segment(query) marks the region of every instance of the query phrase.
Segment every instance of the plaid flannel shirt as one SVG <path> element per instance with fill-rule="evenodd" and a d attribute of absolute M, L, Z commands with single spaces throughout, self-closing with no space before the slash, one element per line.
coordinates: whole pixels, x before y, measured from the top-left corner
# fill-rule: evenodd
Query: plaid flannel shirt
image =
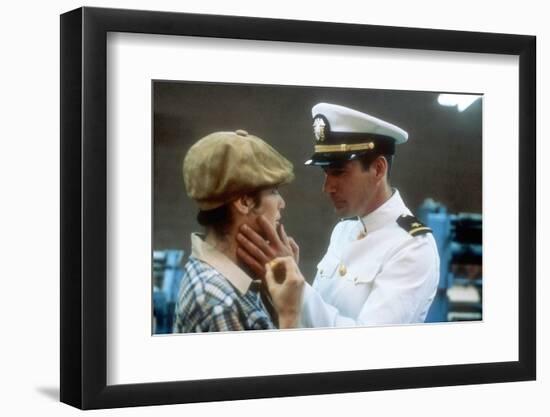
<path fill-rule="evenodd" d="M 241 330 L 251 330 L 274 329 L 275 325 L 262 300 L 259 281 L 254 281 L 226 257 L 205 242 L 197 235 L 193 233 L 192 238 L 193 251 L 184 268 L 184 274 L 182 278 L 175 313 L 174 332 L 207 332 Z"/>

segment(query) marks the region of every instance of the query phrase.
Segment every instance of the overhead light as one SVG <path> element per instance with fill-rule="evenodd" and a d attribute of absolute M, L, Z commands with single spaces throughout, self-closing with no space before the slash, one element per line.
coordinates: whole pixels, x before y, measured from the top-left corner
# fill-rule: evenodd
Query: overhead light
<path fill-rule="evenodd" d="M 456 106 L 459 112 L 461 112 L 465 110 L 472 104 L 482 96 L 478 95 L 474 95 L 454 94 L 440 94 L 438 97 L 438 104 L 445 106 Z"/>

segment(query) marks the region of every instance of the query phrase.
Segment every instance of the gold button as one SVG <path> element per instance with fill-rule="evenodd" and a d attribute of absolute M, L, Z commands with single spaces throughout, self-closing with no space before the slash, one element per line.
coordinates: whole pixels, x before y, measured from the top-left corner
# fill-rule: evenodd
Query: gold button
<path fill-rule="evenodd" d="M 347 271 L 347 269 L 345 265 L 343 264 L 341 264 L 339 268 L 339 274 L 342 276 L 346 275 Z"/>

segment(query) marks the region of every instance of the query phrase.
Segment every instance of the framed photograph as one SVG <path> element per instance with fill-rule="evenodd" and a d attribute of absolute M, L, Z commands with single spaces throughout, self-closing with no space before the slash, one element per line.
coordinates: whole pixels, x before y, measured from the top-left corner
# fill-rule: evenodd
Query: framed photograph
<path fill-rule="evenodd" d="M 535 38 L 531 36 L 114 9 L 82 8 L 61 15 L 61 402 L 86 409 L 532 380 L 536 377 L 535 156 Z M 232 199 L 213 202 L 209 184 L 235 174 L 211 157 L 201 166 L 200 157 L 217 154 L 230 158 L 232 149 L 206 148 L 184 163 L 191 149 L 211 138 L 254 141 L 255 151 L 236 167 L 251 166 L 255 175 L 244 175 L 245 181 L 259 181 L 273 167 L 292 166 L 292 182 L 278 178 L 255 188 L 273 190 L 277 203 L 273 226 L 281 224 L 300 246 L 299 267 L 310 293 L 333 306 L 331 316 L 304 306 L 300 320 L 289 329 L 278 323 L 267 298 L 259 302 L 268 324 L 259 327 L 254 311 L 222 320 L 220 316 L 192 321 L 189 305 L 202 301 L 201 295 L 185 296 L 201 248 L 214 241 L 196 234 L 212 221 L 212 212 Z M 365 170 L 364 151 L 389 146 L 380 161 L 388 183 L 388 201 L 402 200 L 406 222 L 391 225 L 409 239 L 419 233 L 437 249 L 435 279 L 411 315 L 410 301 L 379 305 L 366 313 L 365 304 L 348 296 L 338 301 L 331 284 L 346 285 L 357 294 L 381 292 L 385 262 L 369 268 L 333 261 L 332 253 L 343 248 L 334 231 L 343 223 L 360 226 L 366 218 L 349 209 L 358 195 L 354 190 L 345 198 L 329 189 L 336 174 L 324 158 L 343 157 Z M 375 234 L 369 223 L 357 233 L 357 241 L 366 241 Z M 247 301 L 237 290 L 231 302 Z M 202 184 L 196 193 L 190 184 Z"/>

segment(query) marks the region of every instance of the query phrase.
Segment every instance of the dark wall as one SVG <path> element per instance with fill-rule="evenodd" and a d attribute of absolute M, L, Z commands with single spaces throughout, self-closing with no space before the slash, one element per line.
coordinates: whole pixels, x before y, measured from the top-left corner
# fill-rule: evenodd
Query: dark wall
<path fill-rule="evenodd" d="M 482 100 L 477 101 L 462 113 L 454 107 L 443 107 L 436 102 L 439 93 L 385 90 L 198 83 L 155 81 L 153 85 L 154 105 L 154 205 L 153 244 L 155 249 L 180 248 L 189 253 L 189 233 L 200 230 L 196 220 L 197 207 L 185 194 L 182 172 L 182 161 L 189 147 L 202 137 L 215 131 L 244 129 L 268 142 L 294 163 L 296 180 L 280 190 L 287 203 L 283 216 L 286 230 L 299 242 L 301 249 L 301 267 L 307 279 L 312 280 L 316 265 L 326 248 L 332 227 L 338 220 L 334 214 L 330 201 L 321 192 L 323 174 L 321 169 L 302 165 L 312 153 L 313 143 L 311 107 L 321 101 L 347 106 L 372 115 L 397 125 L 409 133 L 409 141 L 397 147 L 392 174 L 392 185 L 399 189 L 406 204 L 414 212 L 426 197 L 445 204 L 450 212 L 482 212 Z"/>

